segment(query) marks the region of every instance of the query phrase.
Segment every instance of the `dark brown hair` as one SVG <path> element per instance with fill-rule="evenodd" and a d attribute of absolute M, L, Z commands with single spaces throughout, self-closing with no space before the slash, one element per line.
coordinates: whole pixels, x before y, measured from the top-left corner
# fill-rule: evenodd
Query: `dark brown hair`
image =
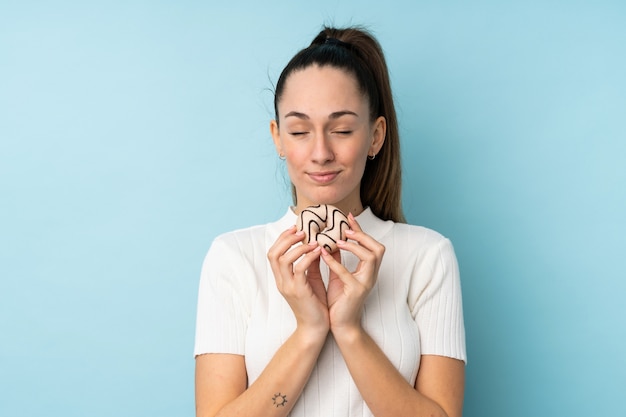
<path fill-rule="evenodd" d="M 387 126 L 385 142 L 373 161 L 368 159 L 361 182 L 360 192 L 362 204 L 369 207 L 380 219 L 404 222 L 401 200 L 401 170 L 399 134 L 397 120 L 386 62 L 380 44 L 367 30 L 357 27 L 341 29 L 325 27 L 314 39 L 310 45 L 296 54 L 282 71 L 275 88 L 274 107 L 276 120 L 278 124 L 278 104 L 282 96 L 287 78 L 295 71 L 314 65 L 329 66 L 343 70 L 355 77 L 361 91 L 369 98 L 370 116 L 372 121 L 381 116 L 385 117 Z M 296 198 L 295 190 L 292 189 L 294 202 Z"/>

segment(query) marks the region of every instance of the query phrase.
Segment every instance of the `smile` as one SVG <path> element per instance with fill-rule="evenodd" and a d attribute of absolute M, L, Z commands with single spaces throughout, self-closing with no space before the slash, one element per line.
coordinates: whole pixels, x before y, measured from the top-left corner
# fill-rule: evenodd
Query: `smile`
<path fill-rule="evenodd" d="M 331 171 L 333 172 L 312 172 L 308 173 L 308 176 L 315 182 L 321 184 L 323 184 L 331 182 L 337 177 L 339 173 L 335 171 Z"/>

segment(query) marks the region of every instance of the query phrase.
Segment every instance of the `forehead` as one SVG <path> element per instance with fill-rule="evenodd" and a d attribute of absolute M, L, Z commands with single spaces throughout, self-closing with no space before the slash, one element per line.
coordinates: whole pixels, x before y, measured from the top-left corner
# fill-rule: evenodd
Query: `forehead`
<path fill-rule="evenodd" d="M 299 111 L 307 114 L 321 112 L 331 113 L 340 110 L 352 110 L 358 113 L 363 112 L 363 107 L 367 108 L 368 104 L 366 97 L 360 90 L 355 76 L 344 70 L 329 66 L 322 67 L 315 65 L 293 72 L 285 81 L 285 86 L 278 106 L 282 115 L 290 111 Z"/>

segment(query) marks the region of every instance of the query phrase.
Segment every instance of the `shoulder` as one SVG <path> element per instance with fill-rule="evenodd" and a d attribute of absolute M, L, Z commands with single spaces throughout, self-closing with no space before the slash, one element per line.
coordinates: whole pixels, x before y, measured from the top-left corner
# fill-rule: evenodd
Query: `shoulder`
<path fill-rule="evenodd" d="M 225 280 L 232 283 L 248 279 L 245 277 L 253 277 L 256 266 L 263 264 L 264 259 L 259 257 L 264 251 L 259 247 L 263 241 L 263 234 L 264 226 L 254 226 L 249 228 L 235 230 L 221 234 L 214 238 L 206 254 L 202 263 L 201 274 L 203 280 L 216 281 Z"/>
<path fill-rule="evenodd" d="M 403 247 L 413 253 L 437 252 L 448 247 L 453 247 L 450 239 L 437 231 L 424 226 L 414 225 L 403 223 L 394 223 L 392 236 L 396 247 Z"/>
<path fill-rule="evenodd" d="M 448 240 L 444 235 L 432 229 L 422 226 L 403 223 L 394 223 L 394 233 L 403 236 L 405 236 L 414 240 L 422 242 L 425 244 L 438 244 L 443 241 Z"/>
<path fill-rule="evenodd" d="M 360 216 L 357 219 L 361 224 L 364 231 L 383 244 L 389 250 L 396 252 L 400 255 L 404 254 L 410 258 L 429 252 L 436 252 L 446 246 L 451 246 L 450 240 L 439 232 L 424 226 L 404 223 L 394 222 L 390 220 L 383 220 L 377 217 L 368 209 Z"/>
<path fill-rule="evenodd" d="M 244 228 L 231 231 L 221 234 L 214 238 L 205 257 L 204 262 L 205 266 L 211 264 L 216 267 L 239 270 L 247 265 L 257 265 L 264 260 L 266 252 L 265 247 L 267 225 L 257 225 L 250 227 Z"/>
<path fill-rule="evenodd" d="M 394 223 L 393 229 L 381 243 L 386 246 L 386 256 L 396 266 L 400 264 L 413 271 L 420 271 L 420 277 L 428 276 L 433 271 L 441 267 L 445 269 L 456 269 L 456 256 L 453 245 L 449 238 L 438 232 L 427 227 L 400 223 Z"/>
<path fill-rule="evenodd" d="M 211 247 L 216 246 L 230 248 L 232 251 L 237 249 L 245 252 L 250 246 L 258 242 L 262 242 L 268 225 L 257 225 L 249 227 L 243 228 L 223 233 L 214 238 Z"/>
<path fill-rule="evenodd" d="M 225 256 L 229 254 L 248 258 L 260 256 L 266 257 L 268 246 L 274 242 L 280 233 L 290 225 L 295 224 L 295 215 L 288 210 L 286 214 L 281 218 L 274 222 L 246 227 L 223 233 L 214 238 L 208 253 L 217 252 Z"/>

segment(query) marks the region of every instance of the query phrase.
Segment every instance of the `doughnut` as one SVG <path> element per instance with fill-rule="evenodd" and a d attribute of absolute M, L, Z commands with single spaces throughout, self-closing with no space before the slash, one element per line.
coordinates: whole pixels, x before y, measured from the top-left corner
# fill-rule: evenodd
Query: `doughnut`
<path fill-rule="evenodd" d="M 345 231 L 349 229 L 348 220 L 346 216 L 337 208 L 331 205 L 322 204 L 324 205 L 311 206 L 303 209 L 298 218 L 297 223 L 297 231 L 304 231 L 305 235 L 302 241 L 307 244 L 316 241 L 330 253 L 337 251 L 337 240 L 346 240 L 346 236 Z"/>

